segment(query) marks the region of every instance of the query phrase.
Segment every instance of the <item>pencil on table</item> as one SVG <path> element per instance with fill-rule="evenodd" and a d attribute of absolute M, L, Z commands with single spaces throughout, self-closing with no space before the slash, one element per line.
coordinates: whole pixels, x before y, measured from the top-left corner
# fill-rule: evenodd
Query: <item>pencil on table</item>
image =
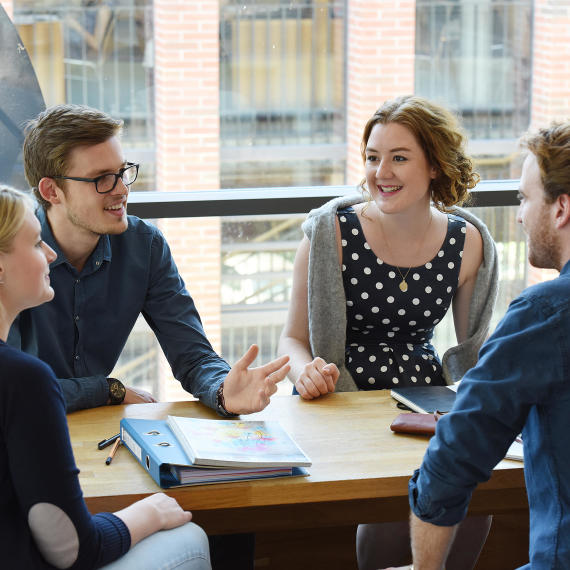
<path fill-rule="evenodd" d="M 122 441 L 118 438 L 113 445 L 109 455 L 105 461 L 106 465 L 110 465 L 121 442 Z"/>

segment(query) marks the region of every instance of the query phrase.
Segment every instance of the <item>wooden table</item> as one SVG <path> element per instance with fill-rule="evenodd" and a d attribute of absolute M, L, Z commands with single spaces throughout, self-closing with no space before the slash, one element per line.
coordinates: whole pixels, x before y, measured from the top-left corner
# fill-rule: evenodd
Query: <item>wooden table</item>
<path fill-rule="evenodd" d="M 399 411 L 386 391 L 367 392 L 332 394 L 314 401 L 305 401 L 297 396 L 276 396 L 264 411 L 246 417 L 279 420 L 313 461 L 309 477 L 303 477 L 179 488 L 166 491 L 194 514 L 194 520 L 210 533 L 281 531 L 289 529 L 348 526 L 363 522 L 401 520 L 408 516 L 407 484 L 412 471 L 420 465 L 428 438 L 397 435 L 390 431 L 389 425 Z M 71 438 L 86 502 L 92 512 L 115 511 L 160 489 L 126 449 L 120 449 L 110 466 L 105 465 L 106 451 L 97 450 L 96 443 L 118 431 L 120 417 L 163 418 L 169 415 L 218 418 L 217 414 L 196 402 L 179 402 L 95 408 L 68 415 Z M 475 491 L 470 510 L 475 513 L 517 513 L 529 517 L 521 462 L 503 461 L 496 468 L 490 480 Z"/>

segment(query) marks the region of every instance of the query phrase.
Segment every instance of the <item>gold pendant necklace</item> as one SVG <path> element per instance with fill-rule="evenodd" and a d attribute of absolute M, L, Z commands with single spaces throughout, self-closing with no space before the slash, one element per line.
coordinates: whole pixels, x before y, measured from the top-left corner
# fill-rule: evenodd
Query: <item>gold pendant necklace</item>
<path fill-rule="evenodd" d="M 408 290 L 408 286 L 406 281 L 406 277 L 407 277 L 411 269 L 411 266 L 406 273 L 406 276 L 402 275 L 400 268 L 397 265 L 396 268 L 398 271 L 402 280 L 400 284 L 399 283 L 399 287 L 402 292 L 406 292 Z"/>
<path fill-rule="evenodd" d="M 401 278 L 401 281 L 399 285 L 399 289 L 403 292 L 407 292 L 408 286 L 406 279 L 412 267 L 409 267 L 404 276 L 399 267 L 395 266 Z M 423 243 L 427 234 L 432 221 L 433 215 L 430 207 L 430 218 L 421 240 L 420 243 Z M 382 237 L 385 243 L 391 257 L 392 257 L 392 252 L 388 242 L 385 237 L 382 226 L 382 223 L 380 223 Z"/>

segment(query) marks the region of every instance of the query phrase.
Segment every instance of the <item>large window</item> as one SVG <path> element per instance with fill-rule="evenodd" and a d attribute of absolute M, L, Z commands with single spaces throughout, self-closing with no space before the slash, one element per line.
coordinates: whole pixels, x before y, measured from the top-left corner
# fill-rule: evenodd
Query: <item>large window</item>
<path fill-rule="evenodd" d="M 556 32 L 557 12 L 530 0 L 420 0 L 396 3 L 367 0 L 194 0 L 187 2 L 140 0 L 10 0 L 6 5 L 34 69 L 46 105 L 67 102 L 96 106 L 123 120 L 126 157 L 143 165 L 133 191 L 180 191 L 261 188 L 305 187 L 310 195 L 316 186 L 353 185 L 363 176 L 357 146 L 365 120 L 387 98 L 414 91 L 445 104 L 461 116 L 477 166 L 485 180 L 517 178 L 521 172 L 516 140 L 528 127 L 568 115 L 558 85 L 569 81 L 568 72 L 549 73 L 563 52 L 556 43 L 569 41 Z M 217 216 L 187 220 L 156 219 L 172 246 L 183 275 L 203 317 L 207 333 L 217 348 L 232 362 L 252 340 L 261 343 L 263 360 L 273 357 L 289 299 L 294 252 L 301 235 L 300 224 L 306 212 L 300 209 L 297 215 Z M 480 210 L 499 245 L 503 267 L 502 294 L 497 315 L 527 281 L 524 242 L 515 222 L 512 207 Z M 142 325 L 136 327 L 119 367 L 126 380 L 160 390 L 155 378 L 169 375 L 147 328 Z M 0 179 L 11 181 L 19 163 L 4 150 Z M 3 92 L 17 98 L 18 72 L 14 67 L 12 80 L 4 80 Z M 439 350 L 455 341 L 450 327 L 440 327 Z M 30 103 L 28 119 L 39 110 Z M 13 148 L 22 143 L 17 135 Z"/>
<path fill-rule="evenodd" d="M 177 19 L 165 2 L 155 9 L 151 0 L 44 2 L 29 0 L 14 0 L 14 20 L 31 57 L 47 104 L 65 101 L 98 107 L 125 121 L 125 143 L 134 159 L 144 164 L 136 190 L 164 189 L 157 174 L 166 158 L 156 154 L 156 139 L 174 147 L 179 136 L 205 135 L 216 155 L 214 181 L 194 189 L 322 185 L 352 183 L 346 176 L 348 129 L 362 130 L 362 124 L 347 124 L 348 91 L 368 88 L 356 85 L 350 71 L 359 63 L 350 59 L 348 41 L 355 45 L 382 42 L 385 32 L 398 39 L 399 50 L 413 49 L 410 70 L 414 81 L 401 87 L 401 93 L 413 91 L 444 103 L 460 115 L 472 142 L 472 149 L 484 178 L 512 178 L 517 172 L 513 164 L 514 142 L 530 125 L 533 15 L 531 0 L 476 1 L 418 0 L 412 13 L 404 6 L 386 15 L 396 20 L 394 29 L 377 30 L 374 34 L 351 26 L 351 9 L 383 10 L 387 3 L 338 0 L 195 1 L 198 24 L 190 26 L 191 12 Z M 181 106 L 188 118 L 176 133 L 166 111 L 155 112 L 155 103 Z M 399 33 L 398 19 L 415 18 L 415 33 L 409 37 Z M 179 93 L 168 93 L 171 73 L 188 79 Z M 207 70 L 209 80 L 202 96 L 192 97 Z M 157 56 L 155 45 L 165 52 L 171 44 L 172 61 Z M 403 72 L 399 63 L 393 70 L 394 76 Z M 390 94 L 377 96 L 377 106 Z M 385 81 L 383 75 L 366 81 Z"/>

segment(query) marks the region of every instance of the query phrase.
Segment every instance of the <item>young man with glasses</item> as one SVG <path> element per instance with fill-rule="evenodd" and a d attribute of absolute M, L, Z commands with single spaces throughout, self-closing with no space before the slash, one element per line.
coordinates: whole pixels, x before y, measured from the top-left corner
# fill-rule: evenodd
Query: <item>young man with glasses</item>
<path fill-rule="evenodd" d="M 11 329 L 9 343 L 39 357 L 52 367 L 61 384 L 68 412 L 108 404 L 154 402 L 154 396 L 142 390 L 122 385 L 119 379 L 108 378 L 141 312 L 155 333 L 176 377 L 186 390 L 223 415 L 250 413 L 263 409 L 288 371 L 287 356 L 257 368 L 248 368 L 257 355 L 257 347 L 252 347 L 232 368 L 214 351 L 206 337 L 196 308 L 179 274 L 165 239 L 156 227 L 126 213 L 130 185 L 136 180 L 139 166 L 125 160 L 120 141 L 122 122 L 94 109 L 73 105 L 58 105 L 43 112 L 29 123 L 24 144 L 24 164 L 27 178 L 41 207 L 38 213 L 42 226 L 42 237 L 59 255 L 49 268 L 55 299 L 51 302 L 23 313 Z"/>
<path fill-rule="evenodd" d="M 165 239 L 156 227 L 127 213 L 128 190 L 138 175 L 138 165 L 125 161 L 120 142 L 122 122 L 94 109 L 72 105 L 58 105 L 43 112 L 28 124 L 24 148 L 24 161 L 26 176 L 41 207 L 38 213 L 42 228 L 42 239 L 57 252 L 57 259 L 50 264 L 50 280 L 55 293 L 54 301 L 21 313 L 10 332 L 9 343 L 44 360 L 52 367 L 62 387 L 67 412 L 109 404 L 155 402 L 154 397 L 146 391 L 123 385 L 120 380 L 109 377 L 141 312 L 154 332 L 177 378 L 186 390 L 222 415 L 245 414 L 263 409 L 289 369 L 287 356 L 256 368 L 248 368 L 258 353 L 254 346 L 231 368 L 213 349 L 206 337 L 197 310 L 179 274 Z M 213 570 L 253 568 L 254 535 L 210 536 Z"/>

